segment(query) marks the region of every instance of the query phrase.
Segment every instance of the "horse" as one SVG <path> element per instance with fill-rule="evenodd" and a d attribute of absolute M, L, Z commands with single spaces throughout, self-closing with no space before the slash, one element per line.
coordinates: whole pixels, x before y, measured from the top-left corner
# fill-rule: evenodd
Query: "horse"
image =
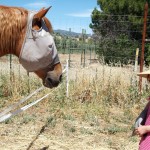
<path fill-rule="evenodd" d="M 8 54 L 12 54 L 18 57 L 19 61 L 25 69 L 29 72 L 33 72 L 43 81 L 43 85 L 48 88 L 50 88 L 57 87 L 61 81 L 62 75 L 62 68 L 58 55 L 54 40 L 51 34 L 52 32 L 52 25 L 50 21 L 45 16 L 48 12 L 51 7 L 45 8 L 43 8 L 38 11 L 28 11 L 26 8 L 18 7 L 0 6 L 0 57 L 1 57 Z"/>

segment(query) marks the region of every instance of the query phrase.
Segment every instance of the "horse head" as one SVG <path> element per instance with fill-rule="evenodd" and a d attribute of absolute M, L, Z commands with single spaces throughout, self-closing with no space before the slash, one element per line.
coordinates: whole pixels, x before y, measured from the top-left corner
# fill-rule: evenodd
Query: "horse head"
<path fill-rule="evenodd" d="M 6 54 L 13 54 L 20 58 L 19 59 L 19 60 L 23 67 L 29 72 L 33 72 L 39 76 L 42 80 L 43 81 L 43 85 L 49 88 L 57 87 L 61 80 L 62 74 L 62 69 L 57 52 L 57 51 L 54 40 L 51 34 L 52 30 L 52 27 L 50 22 L 45 16 L 49 10 L 51 8 L 50 7 L 46 9 L 44 8 L 37 12 L 32 12 L 25 9 L 16 7 L 12 7 L 0 6 L 0 27 L 1 25 L 0 32 L 0 56 L 2 56 Z"/>
<path fill-rule="evenodd" d="M 38 13 L 34 14 L 32 24 L 32 30 L 34 37 L 32 38 L 38 38 L 37 42 L 36 43 L 41 50 L 46 51 L 42 54 L 45 55 L 44 58 L 40 57 L 41 64 L 38 64 L 42 66 L 40 68 L 35 70 L 34 72 L 43 80 L 43 83 L 45 86 L 50 88 L 58 86 L 59 82 L 60 83 L 62 76 L 62 69 L 58 56 L 56 47 L 53 38 L 50 33 L 51 31 L 52 33 L 52 28 L 51 24 L 47 18 L 45 16 L 48 11 L 49 11 L 50 7 L 46 9 L 42 8 Z M 46 57 L 49 56 L 51 57 Z M 47 51 L 48 49 L 48 53 Z"/>

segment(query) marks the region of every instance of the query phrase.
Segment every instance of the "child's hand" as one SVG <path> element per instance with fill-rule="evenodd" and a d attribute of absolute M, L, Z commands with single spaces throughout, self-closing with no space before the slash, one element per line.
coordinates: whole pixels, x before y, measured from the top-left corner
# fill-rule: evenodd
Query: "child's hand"
<path fill-rule="evenodd" d="M 147 127 L 149 126 L 139 126 L 139 127 L 135 129 L 136 136 L 137 135 L 141 137 L 148 132 Z"/>
<path fill-rule="evenodd" d="M 146 100 L 150 101 L 150 96 L 146 98 L 148 99 Z"/>

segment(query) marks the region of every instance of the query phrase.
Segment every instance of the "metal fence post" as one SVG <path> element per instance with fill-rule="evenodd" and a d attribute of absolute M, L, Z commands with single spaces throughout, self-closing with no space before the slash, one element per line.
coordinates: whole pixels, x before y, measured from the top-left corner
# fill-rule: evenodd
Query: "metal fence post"
<path fill-rule="evenodd" d="M 10 53 L 9 57 L 10 67 L 10 82 L 12 82 L 12 55 Z"/>

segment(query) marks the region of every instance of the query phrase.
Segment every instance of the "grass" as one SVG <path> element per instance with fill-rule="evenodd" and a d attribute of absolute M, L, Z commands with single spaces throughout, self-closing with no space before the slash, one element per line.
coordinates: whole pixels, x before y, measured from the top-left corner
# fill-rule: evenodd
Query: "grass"
<path fill-rule="evenodd" d="M 88 135 L 93 136 L 99 134 L 112 136 L 112 140 L 107 140 L 105 141 L 109 147 L 112 147 L 115 142 L 113 139 L 114 136 L 120 137 L 120 139 L 128 133 L 129 135 L 132 130 L 132 126 L 136 117 L 141 110 L 145 104 L 144 100 L 148 94 L 148 91 L 144 90 L 140 96 L 138 89 L 138 79 L 133 71 L 130 69 L 118 67 L 106 66 L 98 64 L 100 66 L 92 66 L 88 68 L 77 68 L 79 69 L 70 68 L 69 73 L 69 97 L 66 97 L 66 84 L 65 77 L 62 84 L 58 87 L 52 90 L 46 89 L 42 92 L 40 92 L 30 100 L 37 99 L 50 92 L 50 96 L 42 102 L 38 104 L 22 114 L 21 114 L 6 121 L 5 124 L 13 124 L 18 121 L 20 125 L 21 124 L 27 125 L 33 122 L 43 122 L 47 123 L 47 127 L 50 130 L 56 130 L 55 134 L 58 135 L 59 132 L 63 132 L 67 135 L 73 134 L 76 135 Z M 10 73 L 2 70 L 0 77 L 0 108 L 6 107 L 6 106 L 15 102 L 19 99 L 27 95 L 31 92 L 38 88 L 42 85 L 40 80 L 33 74 L 28 77 L 26 73 L 22 70 L 14 69 L 12 73 L 10 79 Z M 125 140 L 128 142 L 137 142 L 137 138 L 135 137 L 130 138 L 126 137 Z M 120 143 L 120 146 L 124 143 Z"/>
<path fill-rule="evenodd" d="M 103 66 L 98 68 L 90 74 L 87 69 L 82 69 L 82 73 L 77 74 L 72 80 L 70 76 L 69 91 L 69 98 L 66 97 L 66 90 L 65 79 L 61 86 L 55 89 L 54 88 L 54 93 L 51 93 L 52 101 L 50 99 L 49 103 L 54 103 L 51 105 L 56 105 L 60 108 L 64 108 L 68 107 L 69 108 L 76 109 L 85 115 L 82 116 L 86 121 L 87 115 L 87 111 L 90 117 L 91 116 L 101 115 L 105 119 L 107 120 L 107 116 L 110 112 L 109 113 L 109 108 L 114 107 L 118 107 L 122 109 L 126 113 L 130 116 L 132 115 L 129 110 L 133 108 L 133 107 L 137 105 L 141 105 L 141 98 L 145 98 L 148 93 L 144 91 L 142 95 L 139 94 L 137 83 L 137 78 L 133 85 L 132 83 L 133 77 L 135 78 L 134 72 L 130 72 L 129 70 L 119 67 L 120 68 L 114 67 Z M 29 78 L 26 74 L 20 74 L 20 75 L 13 71 L 11 78 L 10 79 L 10 74 L 1 74 L 1 84 L 0 88 L 1 106 L 2 108 L 7 103 L 7 99 L 11 99 L 13 102 L 24 96 L 28 95 L 28 93 L 33 91 L 42 85 L 40 81 L 37 77 L 31 74 Z M 63 119 L 68 119 L 73 120 L 72 115 L 65 115 Z M 6 100 L 6 102 L 3 102 L 4 97 Z M 48 91 L 50 90 L 45 90 L 45 94 Z M 53 106 L 54 109 L 57 106 Z M 88 120 L 93 120 L 91 118 Z"/>

